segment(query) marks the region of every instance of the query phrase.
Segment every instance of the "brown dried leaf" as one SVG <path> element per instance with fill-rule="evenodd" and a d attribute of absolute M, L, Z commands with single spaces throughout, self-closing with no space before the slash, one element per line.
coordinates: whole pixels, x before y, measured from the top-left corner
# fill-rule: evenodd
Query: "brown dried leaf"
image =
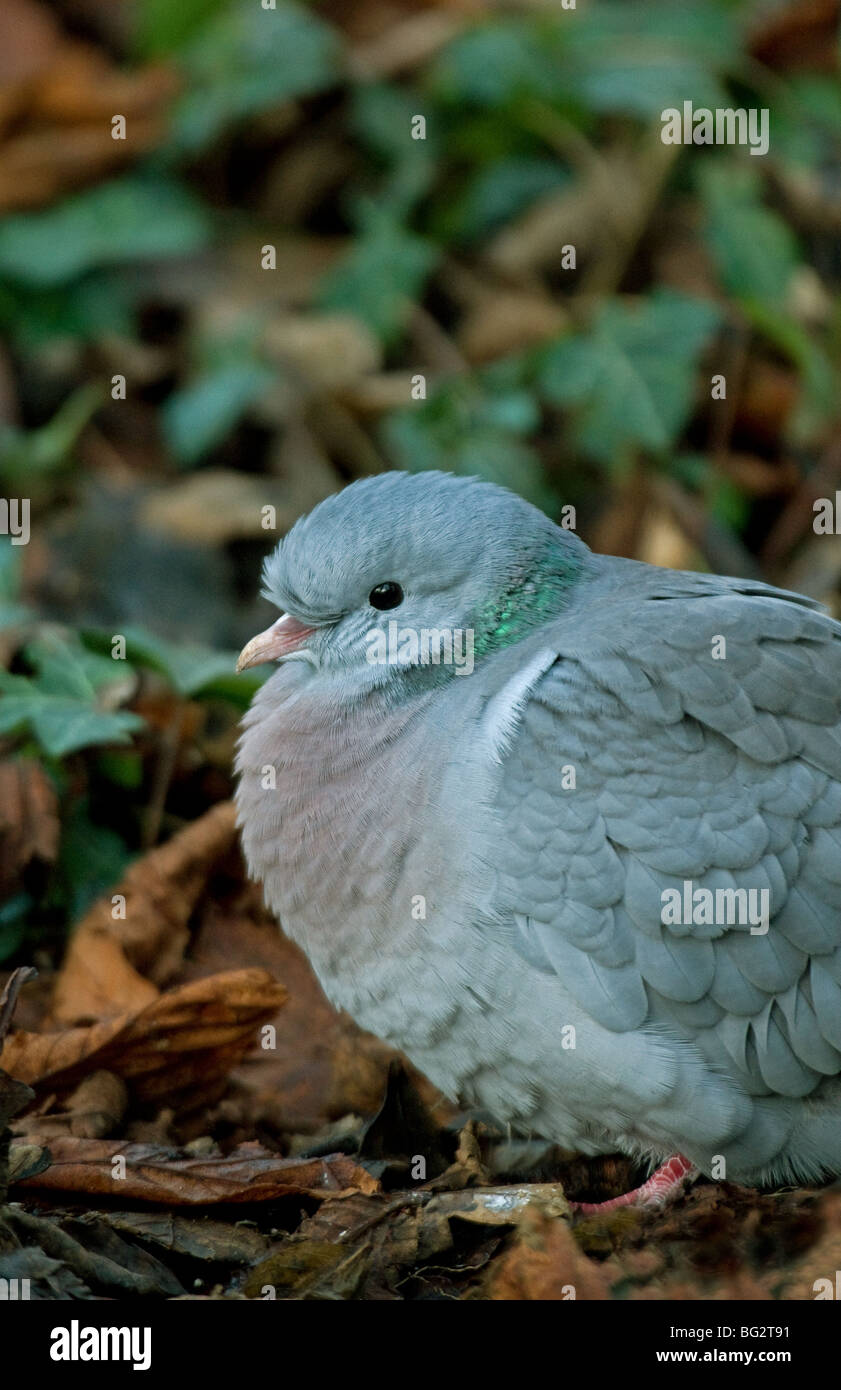
<path fill-rule="evenodd" d="M 0 12 L 0 130 L 7 119 L 15 112 L 33 80 L 53 59 L 60 49 L 62 39 L 59 27 L 46 9 L 30 0 L 5 0 Z"/>
<path fill-rule="evenodd" d="M 735 427 L 748 434 L 754 439 L 767 445 L 775 445 L 785 433 L 790 416 L 797 403 L 801 388 L 796 373 L 793 369 L 755 358 L 749 363 L 736 407 Z"/>
<path fill-rule="evenodd" d="M 506 1185 L 439 1193 L 429 1202 L 424 1211 L 424 1219 L 443 1216 L 448 1220 L 456 1218 L 473 1224 L 496 1226 L 518 1225 L 531 1220 L 535 1211 L 553 1221 L 570 1216 L 570 1208 L 561 1186 L 556 1183 L 535 1183 Z"/>
<path fill-rule="evenodd" d="M 181 1283 L 163 1264 L 141 1248 L 126 1241 L 112 1230 L 106 1218 L 94 1216 L 53 1218 L 30 1214 L 17 1207 L 7 1211 L 6 1222 L 18 1239 L 56 1260 L 80 1277 L 88 1288 L 113 1297 L 176 1296 L 183 1291 Z"/>
<path fill-rule="evenodd" d="M 838 0 L 791 0 L 787 5 L 759 7 L 751 40 L 751 53 L 768 67 L 781 71 L 834 72 L 838 70 L 837 39 L 841 8 Z"/>
<path fill-rule="evenodd" d="M 162 532 L 178 540 L 201 545 L 223 545 L 234 539 L 266 539 L 262 508 L 272 504 L 278 514 L 278 530 L 287 531 L 297 516 L 285 506 L 282 485 L 261 477 L 255 477 L 230 469 L 205 469 L 176 482 L 149 492 L 141 503 L 140 514 L 143 525 L 156 533 Z"/>
<path fill-rule="evenodd" d="M 164 112 L 179 85 L 174 70 L 159 64 L 127 72 L 117 67 L 99 49 L 71 38 L 56 25 L 45 8 L 31 0 L 4 0 L 0 21 L 0 133 L 15 120 L 14 132 L 0 147 L 0 210 L 35 207 L 124 165 L 160 142 L 165 131 Z M 126 118 L 126 139 L 112 139 L 111 120 L 116 113 Z"/>
<path fill-rule="evenodd" d="M 483 363 L 514 352 L 519 352 L 559 335 L 569 323 L 568 316 L 561 307 L 542 294 L 526 292 L 506 292 L 497 290 L 482 297 L 465 315 L 458 329 L 457 342 L 459 349 L 470 362 Z"/>
<path fill-rule="evenodd" d="M 336 314 L 299 315 L 279 314 L 267 326 L 264 339 L 265 350 L 270 358 L 298 372 L 310 387 L 321 390 L 333 390 L 346 387 L 367 373 L 377 371 L 381 365 L 381 349 L 371 332 L 358 319 L 348 315 Z"/>
<path fill-rule="evenodd" d="M 9 1119 L 23 1109 L 34 1096 L 30 1088 L 0 1069 L 0 1204 L 5 1200 L 9 1168 L 8 1161 L 10 1135 L 7 1125 Z M 0 1045 L 7 1035 L 15 1008 L 17 997 L 22 985 L 38 973 L 28 966 L 13 972 L 0 994 Z"/>
<path fill-rule="evenodd" d="M 492 1266 L 489 1281 L 489 1297 L 503 1301 L 525 1300 L 529 1301 L 604 1300 L 610 1297 L 610 1278 L 604 1267 L 591 1260 L 581 1251 L 567 1222 L 548 1215 L 533 1203 L 526 1208 L 511 1246 Z"/>
<path fill-rule="evenodd" d="M 128 1092 L 123 1079 L 109 1071 L 99 1070 L 84 1079 L 69 1098 L 68 1105 L 71 1134 L 81 1138 L 105 1138 L 116 1131 L 125 1114 L 128 1104 Z"/>
<path fill-rule="evenodd" d="M 113 920 L 111 895 L 97 901 L 74 932 L 56 986 L 51 1020 L 63 1024 L 122 1015 L 149 1005 L 180 964 L 189 938 L 188 922 L 203 889 L 211 866 L 234 845 L 236 832 L 233 802 L 222 802 L 205 815 L 132 865 L 115 891 L 126 898 L 125 919 Z"/>
<path fill-rule="evenodd" d="M 220 1084 L 253 1045 L 257 1026 L 273 1016 L 286 997 L 286 990 L 263 970 L 241 970 L 213 976 L 178 988 L 158 998 L 141 1011 L 80 1028 L 45 1034 L 18 1032 L 10 1037 L 0 1055 L 0 1064 L 13 1075 L 43 1090 L 67 1091 L 96 1068 L 111 1071 L 129 1083 L 132 1094 L 143 1100 L 160 1100 L 178 1095 L 191 1100 L 218 1095 Z"/>
<path fill-rule="evenodd" d="M 34 85 L 31 96 L 34 113 L 40 118 L 65 123 L 105 122 L 109 128 L 112 116 L 117 113 L 126 116 L 127 144 L 133 141 L 132 126 L 143 118 L 152 116 L 177 90 L 177 80 L 172 70 L 162 65 L 148 66 L 139 70 L 129 71 L 115 68 L 99 49 L 69 40 L 62 49 L 60 57 Z"/>
<path fill-rule="evenodd" d="M 100 128 L 88 126 L 47 127 L 24 132 L 0 147 L 0 209 L 6 212 L 34 208 L 82 185 L 96 180 L 132 161 L 139 153 L 150 148 L 161 139 L 162 128 L 159 123 L 142 118 L 133 122 L 130 140 L 113 140 L 110 125 Z"/>
<path fill-rule="evenodd" d="M 54 1161 L 49 1169 L 22 1184 L 21 1188 L 95 1194 L 131 1201 L 148 1201 L 163 1205 L 195 1205 L 276 1201 L 287 1196 L 308 1196 L 320 1199 L 352 1189 L 372 1193 L 379 1189 L 375 1179 L 344 1154 L 312 1159 L 285 1159 L 255 1143 L 242 1145 L 226 1156 L 193 1159 L 156 1146 L 69 1138 L 54 1140 L 50 1147 Z M 125 1178 L 114 1177 L 119 1158 L 125 1159 Z"/>
<path fill-rule="evenodd" d="M 163 1211 L 132 1210 L 123 1212 L 109 1212 L 108 1221 L 114 1230 L 174 1255 L 213 1263 L 252 1266 L 265 1257 L 274 1243 L 273 1239 L 243 1222 L 232 1223 L 179 1215 Z"/>
<path fill-rule="evenodd" d="M 15 758 L 0 762 L 0 900 L 6 899 L 19 889 L 21 872 L 36 858 L 48 863 L 53 862 L 58 850 L 60 827 L 57 811 L 57 800 L 54 786 L 42 768 L 33 759 Z"/>
<path fill-rule="evenodd" d="M 334 1278 L 343 1264 L 356 1253 L 344 1245 L 297 1239 L 286 1242 L 283 1246 L 252 1270 L 244 1286 L 245 1294 L 251 1298 L 265 1297 L 264 1289 L 272 1287 L 279 1298 L 294 1296 L 297 1300 L 315 1285 Z"/>

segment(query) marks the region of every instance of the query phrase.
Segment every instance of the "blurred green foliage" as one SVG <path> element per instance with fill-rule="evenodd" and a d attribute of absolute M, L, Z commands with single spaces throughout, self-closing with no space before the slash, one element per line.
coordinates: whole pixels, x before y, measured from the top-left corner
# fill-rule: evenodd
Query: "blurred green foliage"
<path fill-rule="evenodd" d="M 156 177 L 130 176 L 80 193 L 45 211 L 6 218 L 0 225 L 0 275 L 12 283 L 44 289 L 73 282 L 92 270 L 115 264 L 131 264 L 196 250 L 207 242 L 208 222 L 198 203 L 180 183 Z"/>
<path fill-rule="evenodd" d="M 272 12 L 241 0 L 140 0 L 136 40 L 138 57 L 165 57 L 177 65 L 184 82 L 164 148 L 132 173 L 74 195 L 42 211 L 7 217 L 0 226 L 0 325 L 19 343 L 130 331 L 132 309 L 144 295 L 143 262 L 191 253 L 227 237 L 227 212 L 204 203 L 189 184 L 189 161 L 210 157 L 220 138 L 231 139 L 250 119 L 293 99 L 340 98 L 346 102 L 348 135 L 364 156 L 340 197 L 352 243 L 343 261 L 326 273 L 315 304 L 359 317 L 392 352 L 400 352 L 410 307 L 423 298 L 442 257 L 467 250 L 546 195 L 574 185 L 576 141 L 597 147 L 617 120 L 627 133 L 656 126 L 664 106 L 771 104 L 775 161 L 819 173 L 840 156 L 841 92 L 835 79 L 811 74 L 784 80 L 764 70 L 747 54 L 745 31 L 757 7 L 739 0 L 688 0 L 685 4 L 604 0 L 570 11 L 546 9 L 480 18 L 405 81 L 366 79 L 345 62 L 346 41 L 313 7 L 279 1 Z M 818 333 L 806 334 L 791 313 L 788 290 L 805 257 L 794 232 L 770 203 L 768 178 L 742 150 L 689 148 L 673 183 L 694 189 L 703 210 L 702 234 L 717 270 L 722 295 L 802 373 L 805 387 L 824 415 L 837 412 L 837 367 Z M 574 327 L 554 356 L 553 402 L 575 407 L 572 441 L 605 466 L 617 442 L 614 410 L 604 411 L 604 371 L 616 370 L 618 391 L 625 380 L 622 334 L 648 331 L 621 312 Z M 214 450 L 272 381 L 269 367 L 256 360 L 217 363 L 186 382 L 163 407 L 164 434 L 180 462 L 195 465 Z M 668 330 L 646 339 L 647 376 L 681 404 L 653 406 L 653 415 L 672 411 L 679 427 L 687 417 L 699 354 L 682 351 L 675 360 Z M 442 410 L 423 410 L 414 429 L 399 419 L 385 428 L 385 437 L 404 441 L 404 453 L 423 453 L 419 434 L 429 425 L 428 456 L 440 457 Z M 658 454 L 674 442 L 676 430 L 655 426 L 650 403 L 636 402 L 627 442 Z M 426 140 L 411 139 L 410 118 L 419 111 L 427 118 Z M 512 433 L 519 440 L 540 428 L 539 387 L 537 377 L 533 428 Z M 563 388 L 558 365 L 580 359 L 572 381 Z M 510 450 L 513 486 L 524 455 L 521 445 Z M 553 129 L 573 132 L 566 152 L 550 137 Z M 114 266 L 132 266 L 131 283 L 115 279 Z M 506 429 L 491 452 L 504 457 Z"/>
<path fill-rule="evenodd" d="M 128 175 L 66 198 L 54 207 L 6 218 L 0 227 L 0 324 L 19 344 L 130 331 L 132 311 L 144 294 L 143 262 L 192 253 L 227 236 L 226 210 L 210 207 L 189 185 L 189 160 L 212 156 L 214 144 L 285 101 L 329 93 L 346 101 L 348 133 L 364 157 L 340 197 L 352 242 L 344 261 L 326 273 L 316 301 L 322 308 L 355 314 L 394 352 L 400 351 L 411 305 L 422 299 L 442 258 L 474 246 L 541 198 L 575 183 L 574 142 L 602 143 L 609 122 L 644 130 L 670 105 L 771 104 L 775 160 L 818 173 L 839 156 L 841 93 L 834 78 L 809 74 L 785 81 L 761 68 L 746 52 L 745 29 L 756 7 L 733 0 L 589 4 L 574 12 L 550 9 L 481 18 L 405 81 L 365 79 L 345 62 L 346 42 L 315 7 L 279 1 L 273 12 L 242 0 L 186 0 L 180 5 L 141 0 L 136 37 L 137 56 L 167 57 L 181 71 L 184 87 L 173 113 L 166 147 Z M 742 150 L 689 148 L 674 186 L 693 188 L 703 208 L 703 235 L 719 276 L 721 292 L 771 345 L 796 365 L 813 402 L 824 415 L 837 412 L 837 369 L 818 333 L 806 334 L 789 309 L 789 287 L 805 256 L 796 235 L 770 203 L 768 178 Z M 686 420 L 699 354 L 673 352 L 668 330 L 646 339 L 647 376 L 681 404 L 636 402 L 626 442 L 615 434 L 616 410 L 604 411 L 604 371 L 616 370 L 618 391 L 625 380 L 622 334 L 648 331 L 620 311 L 578 326 L 558 346 L 551 396 L 555 404 L 575 406 L 572 442 L 606 466 L 618 441 L 662 454 L 677 434 L 652 419 L 672 411 L 679 425 Z M 163 430 L 180 462 L 194 465 L 213 451 L 272 381 L 271 369 L 257 359 L 216 363 L 182 385 L 163 408 Z M 420 411 L 414 428 L 398 418 L 383 431 L 409 454 L 422 455 L 421 432 L 429 425 L 428 456 L 441 457 L 442 409 Z M 496 477 L 507 450 L 515 487 L 526 436 L 540 428 L 539 390 L 547 377 L 536 378 L 532 428 L 502 431 L 488 470 Z M 427 139 L 411 139 L 410 118 L 419 111 L 426 115 Z M 548 134 L 553 125 L 574 133 L 566 153 Z M 575 359 L 579 365 L 566 387 L 559 382 L 560 366 Z M 114 276 L 117 264 L 133 268 L 130 282 Z M 471 393 L 483 390 L 478 373 Z"/>
<path fill-rule="evenodd" d="M 214 5 L 206 24 L 191 25 L 185 41 L 172 43 L 185 79 L 185 91 L 175 110 L 169 148 L 178 155 L 201 150 L 232 123 L 291 98 L 307 96 L 322 90 L 339 78 L 339 38 L 314 16 L 298 6 L 287 2 L 272 12 L 262 11 L 256 4 Z"/>

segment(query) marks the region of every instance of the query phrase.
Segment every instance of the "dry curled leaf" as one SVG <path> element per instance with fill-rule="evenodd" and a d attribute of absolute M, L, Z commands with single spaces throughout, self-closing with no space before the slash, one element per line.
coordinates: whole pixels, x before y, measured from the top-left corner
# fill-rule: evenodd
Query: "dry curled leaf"
<path fill-rule="evenodd" d="M 68 1100 L 71 1133 L 82 1138 L 105 1138 L 116 1131 L 126 1111 L 128 1102 L 128 1092 L 123 1079 L 109 1071 L 99 1070 L 86 1077 Z"/>
<path fill-rule="evenodd" d="M 128 1083 L 133 1095 L 143 1101 L 177 1097 L 193 1102 L 216 1095 L 221 1084 L 254 1043 L 257 1026 L 273 1016 L 286 997 L 286 990 L 263 970 L 243 970 L 221 974 L 183 986 L 156 999 L 139 1012 L 83 1027 L 42 1034 L 19 1032 L 10 1037 L 0 1055 L 0 1065 L 20 1080 L 59 1093 L 74 1087 L 93 1070 L 111 1071 Z"/>
<path fill-rule="evenodd" d="M 185 1158 L 181 1152 L 150 1145 L 68 1138 L 55 1140 L 50 1147 L 53 1161 L 51 1167 L 20 1186 L 114 1197 L 127 1201 L 149 1201 L 164 1205 L 194 1205 L 275 1201 L 291 1195 L 323 1198 L 350 1190 L 375 1192 L 379 1186 L 373 1177 L 344 1154 L 308 1159 L 285 1159 L 256 1143 L 242 1145 L 224 1157 Z"/>
<path fill-rule="evenodd" d="M 149 491 L 141 504 L 142 523 L 152 530 L 192 544 L 221 545 L 236 539 L 265 537 L 263 508 L 270 504 L 279 514 L 281 531 L 288 530 L 297 517 L 285 506 L 282 486 L 269 480 L 254 478 L 231 469 L 204 469 L 183 479 Z"/>
<path fill-rule="evenodd" d="M 504 1301 L 520 1300 L 531 1301 L 603 1300 L 610 1297 L 610 1278 L 603 1267 L 582 1252 L 567 1222 L 547 1214 L 538 1204 L 527 1204 L 518 1223 L 517 1231 L 507 1252 L 494 1263 L 489 1280 L 489 1294 L 492 1299 Z"/>
<path fill-rule="evenodd" d="M 118 1016 L 149 1004 L 177 969 L 189 938 L 188 923 L 212 867 L 235 843 L 234 804 L 225 801 L 132 865 L 113 893 L 125 898 L 125 917 L 114 919 L 111 894 L 97 901 L 74 931 L 57 983 L 52 1008 L 52 1022 L 64 1024 Z"/>
<path fill-rule="evenodd" d="M 5 1199 L 9 1167 L 8 1160 L 10 1133 L 7 1127 L 8 1121 L 32 1100 L 33 1094 L 29 1087 L 0 1068 L 0 1203 Z M 1 1045 L 9 1030 L 20 988 L 38 972 L 26 966 L 13 972 L 0 993 L 0 1043 Z"/>
<path fill-rule="evenodd" d="M 109 1223 L 114 1230 L 168 1254 L 214 1264 L 253 1265 L 265 1256 L 273 1244 L 273 1238 L 243 1222 L 232 1223 L 211 1220 L 204 1216 L 191 1217 L 165 1211 L 157 1212 L 145 1209 L 109 1212 Z"/>
<path fill-rule="evenodd" d="M 14 1123 L 13 1130 L 17 1136 L 33 1136 L 42 1142 L 70 1133 L 83 1138 L 105 1138 L 118 1132 L 128 1106 L 128 1090 L 123 1080 L 112 1072 L 96 1071 L 85 1078 L 68 1098 L 64 1107 L 56 1110 L 56 1096 L 51 1094 L 42 1098 Z"/>
<path fill-rule="evenodd" d="M 14 758 L 0 762 L 0 902 L 19 892 L 21 875 L 34 859 L 50 864 L 57 856 L 60 830 L 55 788 L 41 766 L 32 759 Z"/>

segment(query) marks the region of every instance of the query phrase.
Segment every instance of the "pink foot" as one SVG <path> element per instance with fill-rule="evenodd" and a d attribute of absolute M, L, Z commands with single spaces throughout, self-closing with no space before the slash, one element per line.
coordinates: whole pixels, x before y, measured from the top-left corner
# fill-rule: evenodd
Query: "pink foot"
<path fill-rule="evenodd" d="M 685 1178 L 695 1179 L 699 1172 L 690 1161 L 681 1155 L 674 1155 L 659 1167 L 646 1182 L 636 1189 L 615 1198 L 600 1203 L 570 1202 L 572 1209 L 585 1214 L 603 1213 L 626 1206 L 661 1206 L 671 1197 L 676 1196 Z"/>

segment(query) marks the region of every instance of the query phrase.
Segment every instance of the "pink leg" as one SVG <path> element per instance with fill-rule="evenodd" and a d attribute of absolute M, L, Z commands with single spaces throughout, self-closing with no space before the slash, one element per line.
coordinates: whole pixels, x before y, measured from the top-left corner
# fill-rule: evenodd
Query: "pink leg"
<path fill-rule="evenodd" d="M 626 1206 L 661 1206 L 672 1196 L 676 1196 L 685 1178 L 698 1176 L 698 1171 L 690 1161 L 681 1155 L 674 1155 L 659 1167 L 646 1182 L 638 1188 L 615 1198 L 600 1203 L 570 1202 L 572 1209 L 585 1214 L 603 1213 Z"/>

